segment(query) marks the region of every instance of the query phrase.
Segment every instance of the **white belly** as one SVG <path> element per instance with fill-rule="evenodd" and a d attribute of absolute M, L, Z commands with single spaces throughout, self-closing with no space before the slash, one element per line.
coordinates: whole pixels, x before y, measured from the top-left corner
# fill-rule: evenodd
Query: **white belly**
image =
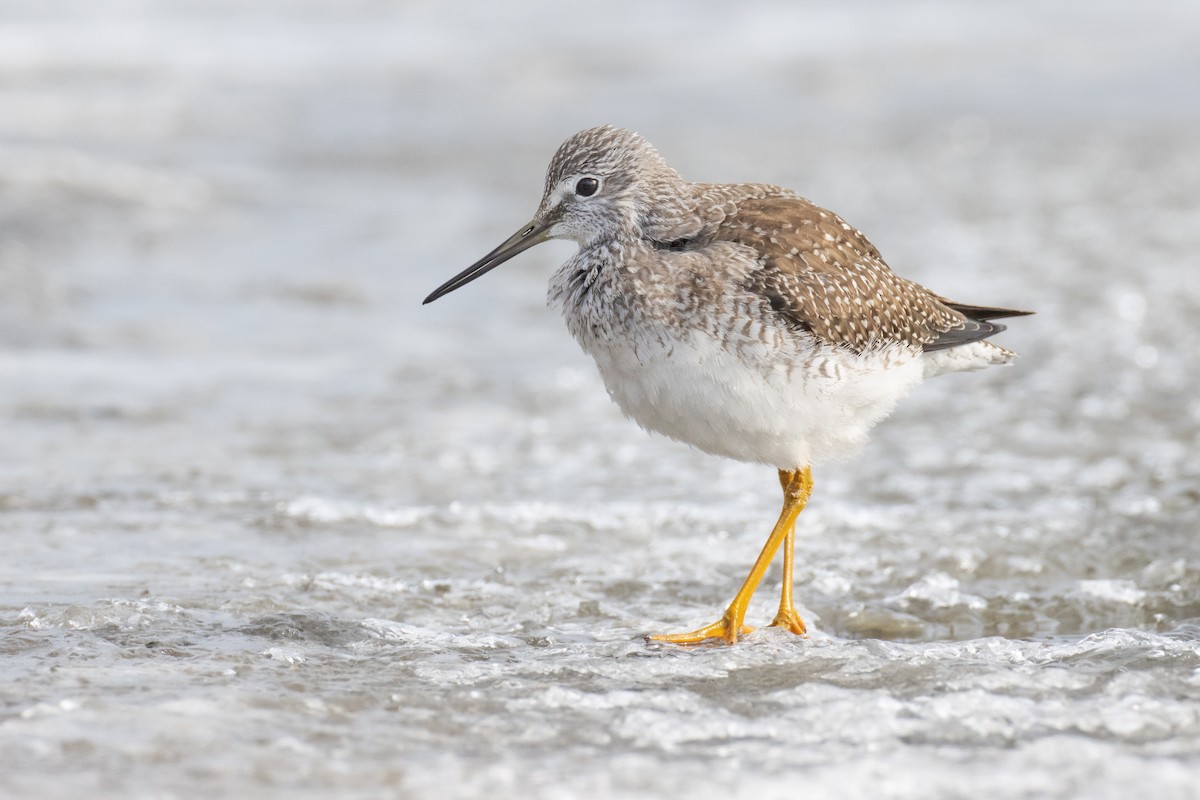
<path fill-rule="evenodd" d="M 738 355 L 720 347 L 709 336 L 696 331 L 688 341 L 640 341 L 636 350 L 627 343 L 596 343 L 586 348 L 594 357 L 609 394 L 629 418 L 645 428 L 714 454 L 791 470 L 816 462 L 851 456 L 863 444 L 870 428 L 922 379 L 921 355 L 902 350 L 861 357 L 831 348 L 811 348 L 802 352 L 784 354 L 762 350 Z"/>

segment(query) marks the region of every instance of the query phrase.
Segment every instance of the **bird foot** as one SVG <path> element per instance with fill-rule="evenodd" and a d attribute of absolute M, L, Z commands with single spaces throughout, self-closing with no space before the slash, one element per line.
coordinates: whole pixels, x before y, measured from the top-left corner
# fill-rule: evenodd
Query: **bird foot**
<path fill-rule="evenodd" d="M 736 623 L 727 615 L 717 622 L 688 633 L 651 635 L 646 637 L 647 641 L 659 641 L 685 645 L 696 644 L 715 639 L 720 639 L 731 645 L 736 643 L 739 635 L 745 635 L 754 631 L 755 627 Z"/>
<path fill-rule="evenodd" d="M 806 626 L 799 614 L 794 607 L 789 608 L 781 608 L 769 627 L 780 627 L 788 630 L 794 634 L 803 636 L 806 632 Z"/>

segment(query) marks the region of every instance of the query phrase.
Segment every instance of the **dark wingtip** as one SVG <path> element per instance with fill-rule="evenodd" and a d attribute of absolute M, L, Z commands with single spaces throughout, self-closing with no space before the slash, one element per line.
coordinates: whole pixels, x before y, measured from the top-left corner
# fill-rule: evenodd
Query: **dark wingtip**
<path fill-rule="evenodd" d="M 934 340 L 922 344 L 923 351 L 927 352 L 948 349 L 987 339 L 1000 332 L 1007 330 L 1005 325 L 980 319 L 968 318 L 962 326 L 938 333 Z"/>
<path fill-rule="evenodd" d="M 945 305 L 971 319 L 982 321 L 997 319 L 1032 315 L 1037 312 L 995 307 L 978 306 L 942 300 Z"/>
<path fill-rule="evenodd" d="M 940 332 L 933 340 L 924 344 L 922 349 L 927 352 L 952 348 L 987 339 L 1007 329 L 1006 325 L 994 322 L 991 320 L 1032 315 L 1034 312 L 1004 308 L 977 306 L 943 300 L 944 305 L 966 317 L 964 323 L 959 327 Z"/>

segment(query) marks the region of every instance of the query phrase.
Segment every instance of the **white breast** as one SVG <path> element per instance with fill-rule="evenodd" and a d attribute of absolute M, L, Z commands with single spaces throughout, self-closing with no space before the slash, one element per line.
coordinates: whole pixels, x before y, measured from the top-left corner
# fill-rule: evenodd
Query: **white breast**
<path fill-rule="evenodd" d="M 870 428 L 922 379 L 921 354 L 900 350 L 861 356 L 815 344 L 809 339 L 797 340 L 791 348 L 744 347 L 739 351 L 703 332 L 693 331 L 684 337 L 641 338 L 635 343 L 617 340 L 580 342 L 594 357 L 608 392 L 625 414 L 643 427 L 711 453 L 791 470 L 816 462 L 850 456 L 862 445 Z"/>

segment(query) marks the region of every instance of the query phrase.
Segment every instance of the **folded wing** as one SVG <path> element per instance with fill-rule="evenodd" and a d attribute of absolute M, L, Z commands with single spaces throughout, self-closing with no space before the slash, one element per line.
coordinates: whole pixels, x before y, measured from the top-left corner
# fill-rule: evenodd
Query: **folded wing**
<path fill-rule="evenodd" d="M 990 320 L 1023 315 L 1029 312 L 968 305 L 949 301 L 892 272 L 873 245 L 857 230 L 832 213 L 798 197 L 771 197 L 745 201 L 722 222 L 714 238 L 744 244 L 761 253 L 760 268 L 747 277 L 747 288 L 764 297 L 785 322 L 807 331 L 827 343 L 848 347 L 858 352 L 901 343 L 928 351 L 945 349 L 988 338 L 1005 327 Z"/>

